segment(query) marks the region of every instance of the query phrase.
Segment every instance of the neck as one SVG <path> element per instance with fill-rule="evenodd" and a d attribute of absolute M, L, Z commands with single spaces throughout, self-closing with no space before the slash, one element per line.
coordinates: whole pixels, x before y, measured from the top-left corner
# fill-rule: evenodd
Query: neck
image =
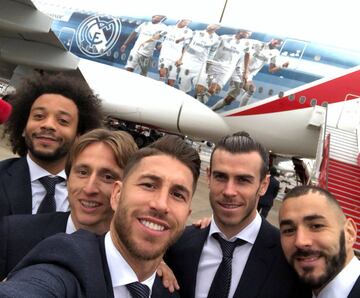
<path fill-rule="evenodd" d="M 58 160 L 52 161 L 46 161 L 36 158 L 30 154 L 29 155 L 29 156 L 33 162 L 34 162 L 41 167 L 53 175 L 55 175 L 64 170 L 66 161 L 66 157 L 62 158 Z"/>
<path fill-rule="evenodd" d="M 78 221 L 74 213 L 72 212 L 71 211 L 70 215 L 74 225 L 76 229 L 77 230 L 81 229 L 89 231 L 98 235 L 102 235 L 108 232 L 110 228 L 111 218 L 111 216 L 107 221 L 103 221 L 99 223 L 92 225 L 83 224 Z"/>
<path fill-rule="evenodd" d="M 115 246 L 122 256 L 133 270 L 137 276 L 138 280 L 141 282 L 147 279 L 154 274 L 158 267 L 162 259 L 162 255 L 158 258 L 150 260 L 141 259 L 130 252 L 123 244 L 120 240 L 116 232 L 110 229 L 111 238 Z"/>

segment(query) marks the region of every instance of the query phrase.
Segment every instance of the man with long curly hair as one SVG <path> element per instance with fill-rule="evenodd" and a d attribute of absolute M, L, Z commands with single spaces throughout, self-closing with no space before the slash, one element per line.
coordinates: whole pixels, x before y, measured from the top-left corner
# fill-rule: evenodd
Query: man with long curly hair
<path fill-rule="evenodd" d="M 5 125 L 5 134 L 9 139 L 13 153 L 19 155 L 21 158 L 12 158 L 0 162 L 0 216 L 12 214 L 27 214 L 44 213 L 58 211 L 67 211 L 69 207 L 67 196 L 65 167 L 66 155 L 77 136 L 102 125 L 102 112 L 99 98 L 95 96 L 89 87 L 76 79 L 62 75 L 39 74 L 25 80 L 23 85 L 8 99 L 14 110 Z"/>

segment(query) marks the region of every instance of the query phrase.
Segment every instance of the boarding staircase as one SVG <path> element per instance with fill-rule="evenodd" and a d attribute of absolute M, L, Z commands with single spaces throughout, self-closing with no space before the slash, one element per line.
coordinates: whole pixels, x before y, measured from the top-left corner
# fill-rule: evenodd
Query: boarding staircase
<path fill-rule="evenodd" d="M 323 147 L 320 166 L 318 184 L 322 187 L 328 190 L 335 196 L 347 217 L 353 218 L 356 222 L 358 231 L 356 243 L 354 247 L 357 252 L 360 252 L 360 135 L 360 128 L 353 131 L 344 130 L 327 125 L 325 128 Z"/>

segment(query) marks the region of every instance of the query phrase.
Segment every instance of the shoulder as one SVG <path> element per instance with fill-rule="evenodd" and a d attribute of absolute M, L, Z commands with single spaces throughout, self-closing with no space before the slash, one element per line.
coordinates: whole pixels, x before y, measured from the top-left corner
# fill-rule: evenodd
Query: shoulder
<path fill-rule="evenodd" d="M 14 165 L 18 164 L 19 163 L 26 162 L 26 158 L 21 158 L 15 157 L 17 158 L 11 158 L 0 161 L 0 172 L 1 172 L 10 168 Z"/>

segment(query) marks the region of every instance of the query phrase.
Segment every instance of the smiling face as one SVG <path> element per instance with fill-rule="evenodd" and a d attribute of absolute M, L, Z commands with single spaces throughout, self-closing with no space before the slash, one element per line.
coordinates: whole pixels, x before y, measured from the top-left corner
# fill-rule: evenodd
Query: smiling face
<path fill-rule="evenodd" d="M 122 175 L 122 170 L 118 165 L 113 150 L 106 144 L 99 142 L 95 142 L 85 147 L 85 149 L 78 154 L 73 163 L 71 169 L 67 184 L 69 197 L 69 201 L 71 208 L 71 216 L 76 227 L 86 229 L 98 234 L 102 234 L 109 230 L 111 219 L 112 221 L 113 211 L 110 205 L 110 199 L 113 187 L 115 181 L 120 179 Z"/>
<path fill-rule="evenodd" d="M 111 226 L 111 234 L 116 246 L 123 256 L 136 261 L 160 260 L 166 249 L 179 238 L 184 229 L 187 218 L 191 211 L 190 206 L 193 193 L 193 177 L 189 168 L 175 158 L 165 155 L 156 155 L 143 158 L 125 177 L 122 186 L 119 181 L 115 185 L 111 200 L 113 209 L 116 210 L 113 222 Z"/>
<path fill-rule="evenodd" d="M 29 154 L 32 160 L 41 163 L 41 161 L 55 161 L 64 159 L 75 139 L 77 134 L 78 118 L 78 111 L 77 107 L 73 101 L 58 94 L 43 94 L 35 100 L 31 108 L 28 120 L 24 132 L 25 141 L 28 148 Z"/>
<path fill-rule="evenodd" d="M 353 256 L 352 247 L 356 238 L 356 227 L 354 223 L 351 219 L 346 219 L 339 209 L 326 199 L 324 195 L 316 192 L 312 192 L 301 196 L 288 198 L 284 201 L 279 212 L 279 217 L 281 236 L 281 241 L 284 253 L 288 261 L 296 271 L 301 279 L 313 288 L 317 292 L 323 288 L 329 281 L 333 279 L 344 266 L 350 261 Z"/>
<path fill-rule="evenodd" d="M 242 153 L 236 153 L 234 154 L 222 149 L 217 149 L 212 155 L 211 169 L 208 173 L 209 186 L 210 192 L 209 194 L 211 207 L 212 207 L 215 221 L 218 226 L 227 237 L 232 237 L 249 224 L 256 217 L 256 209 L 259 197 L 265 193 L 268 185 L 268 176 L 261 180 L 260 177 L 260 172 L 262 160 L 258 152 Z"/>

